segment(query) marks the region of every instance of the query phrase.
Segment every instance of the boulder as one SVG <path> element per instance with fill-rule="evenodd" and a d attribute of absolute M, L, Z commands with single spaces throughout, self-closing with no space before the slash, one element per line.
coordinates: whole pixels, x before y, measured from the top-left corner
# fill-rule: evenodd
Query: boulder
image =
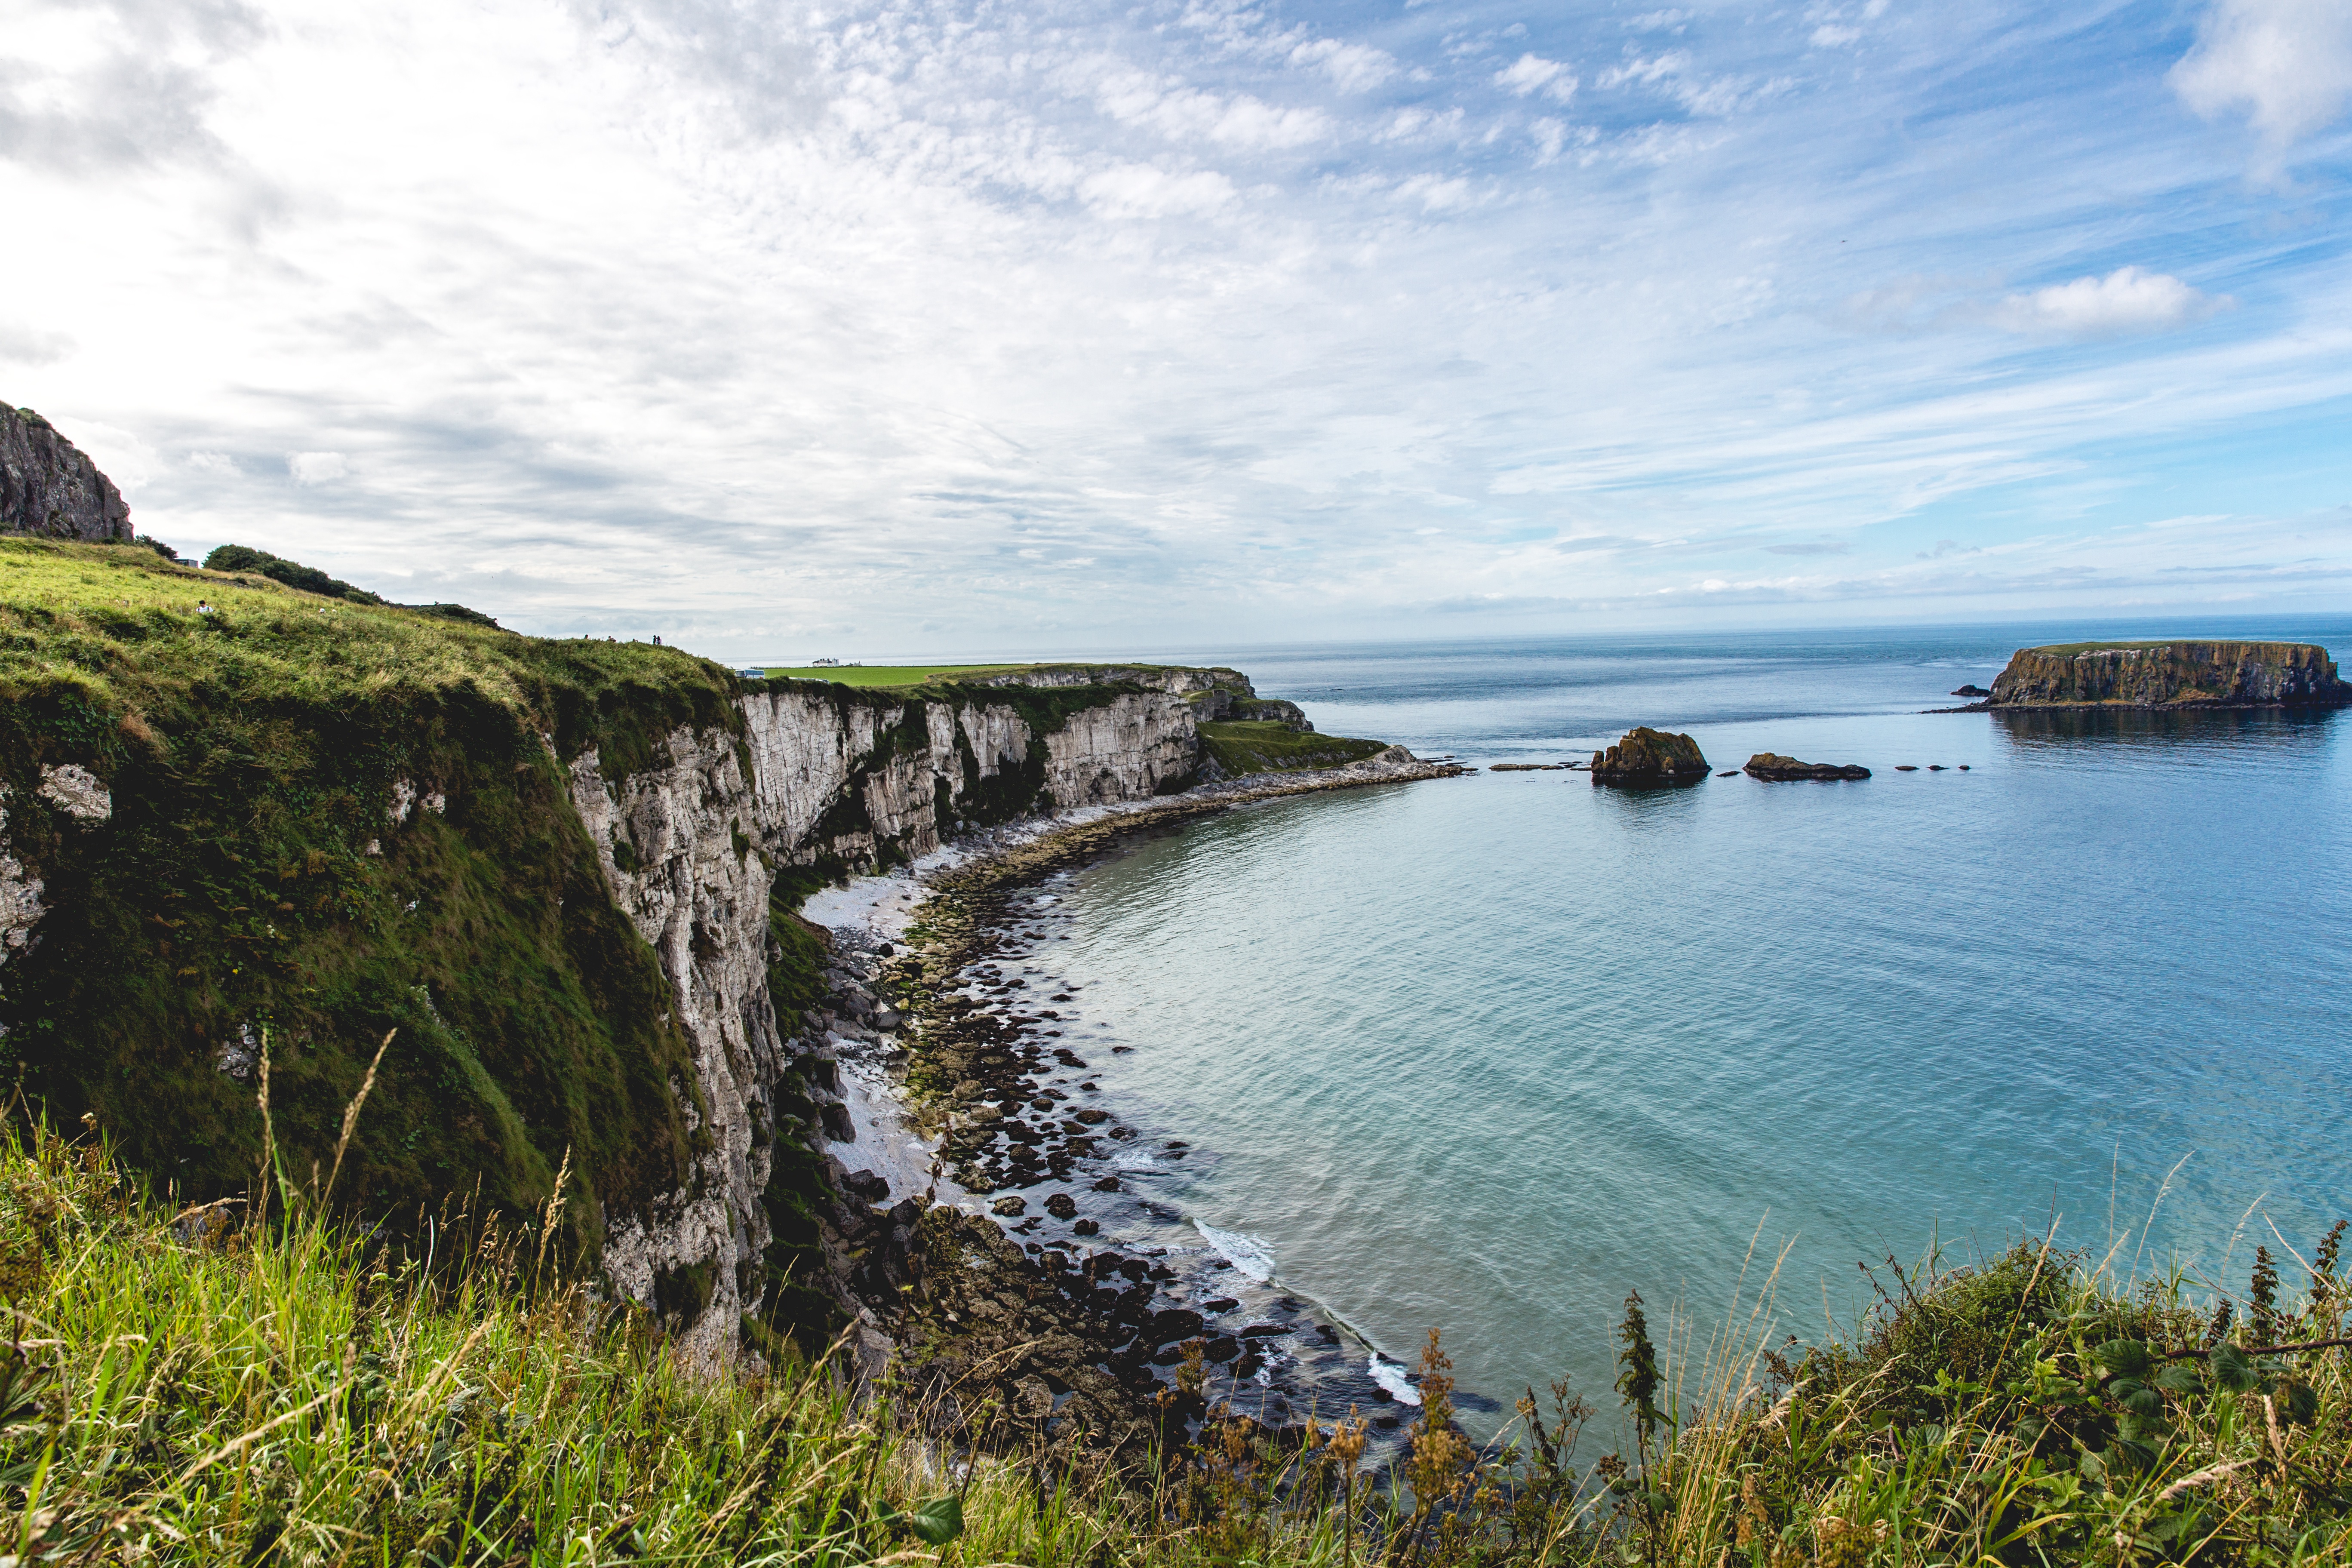
<path fill-rule="evenodd" d="M 1950 695 L 1958 697 L 1975 699 L 1984 699 L 1992 696 L 1991 691 L 1970 683 L 1953 690 Z"/>
<path fill-rule="evenodd" d="M 1604 752 L 1595 752 L 1590 766 L 1594 784 L 1644 785 L 1703 779 L 1711 769 L 1694 739 L 1687 734 L 1675 734 L 1638 726 Z"/>
<path fill-rule="evenodd" d="M 1045 1199 L 1045 1207 L 1047 1213 L 1056 1218 L 1068 1219 L 1076 1215 L 1075 1200 L 1066 1192 L 1056 1192 Z"/>
<path fill-rule="evenodd" d="M 1743 771 L 1752 777 L 1768 782 L 1860 780 L 1871 777 L 1869 769 L 1856 765 L 1806 763 L 1786 755 L 1767 752 L 1753 754 Z"/>

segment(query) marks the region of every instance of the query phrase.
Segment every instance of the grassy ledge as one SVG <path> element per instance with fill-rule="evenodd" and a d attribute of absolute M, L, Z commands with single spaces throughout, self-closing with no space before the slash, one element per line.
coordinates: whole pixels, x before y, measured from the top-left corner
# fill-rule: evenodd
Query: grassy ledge
<path fill-rule="evenodd" d="M 1225 775 L 1234 777 L 1254 773 L 1337 768 L 1368 758 L 1387 748 L 1388 742 L 1331 736 L 1299 731 L 1276 720 L 1205 721 L 1198 726 L 1205 748 Z"/>

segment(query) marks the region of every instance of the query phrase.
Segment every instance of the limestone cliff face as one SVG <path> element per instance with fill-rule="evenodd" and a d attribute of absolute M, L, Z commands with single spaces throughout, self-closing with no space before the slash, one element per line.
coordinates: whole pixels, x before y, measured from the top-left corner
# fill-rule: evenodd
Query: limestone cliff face
<path fill-rule="evenodd" d="M 759 1304 L 769 1228 L 763 1207 L 782 1075 L 817 1044 L 797 1018 L 778 1019 L 768 991 L 769 895 L 779 868 L 855 868 L 921 858 L 963 827 L 994 824 L 1035 809 L 1143 798 L 1183 786 L 1200 768 L 1195 710 L 1181 690 L 1061 685 L 1052 707 L 959 689 L 933 701 L 795 681 L 751 689 L 740 699 L 743 732 L 677 728 L 656 748 L 653 765 L 614 779 L 593 750 L 571 763 L 571 795 L 618 903 L 658 956 L 693 1059 L 696 1082 L 673 1085 L 691 1128 L 694 1173 L 637 1214 L 610 1215 L 602 1267 L 614 1290 L 641 1303 L 675 1300 L 683 1280 L 695 1308 L 679 1348 L 704 1365 L 730 1355 L 741 1317 Z"/>
<path fill-rule="evenodd" d="M 117 489 L 87 457 L 36 412 L 0 405 L 0 531 L 85 541 L 127 541 L 132 537 L 128 509 Z"/>
<path fill-rule="evenodd" d="M 1993 685 L 1989 707 L 2066 707 L 2101 705 L 2140 707 L 2246 707 L 2284 705 L 2340 705 L 2352 701 L 2352 687 L 2340 680 L 2326 649 L 2317 646 L 2278 643 L 2186 641 L 2158 644 L 2058 647 L 2020 650 Z"/>

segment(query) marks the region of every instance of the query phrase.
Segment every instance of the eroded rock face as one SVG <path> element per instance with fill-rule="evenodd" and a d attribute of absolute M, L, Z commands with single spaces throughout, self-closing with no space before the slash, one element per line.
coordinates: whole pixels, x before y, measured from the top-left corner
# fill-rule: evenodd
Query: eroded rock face
<path fill-rule="evenodd" d="M 133 537 L 127 507 L 119 491 L 89 458 L 36 412 L 0 405 L 0 530 L 86 542 L 127 541 Z"/>
<path fill-rule="evenodd" d="M 1994 683 L 1987 706 L 2000 708 L 2108 706 L 2154 708 L 2198 707 L 2337 706 L 2352 703 L 2352 688 L 2338 678 L 2336 664 L 2319 645 L 2183 640 L 2170 643 L 2095 647 L 2068 646 L 2020 650 Z"/>
<path fill-rule="evenodd" d="M 733 1353 L 740 1321 L 761 1305 L 762 1254 L 772 1237 L 761 1196 L 770 1179 L 780 1083 L 792 1066 L 820 1085 L 833 1077 L 801 1019 L 777 1020 L 767 985 L 769 892 L 777 868 L 920 858 L 964 826 L 997 822 L 1041 807 L 1146 798 L 1188 783 L 1199 768 L 1196 711 L 1180 690 L 1118 691 L 1040 736 L 1012 705 L 850 697 L 812 683 L 756 691 L 742 698 L 743 731 L 675 730 L 656 749 L 657 766 L 611 778 L 594 751 L 571 763 L 571 795 L 620 906 L 660 959 L 695 1065 L 696 1082 L 674 1085 L 696 1149 L 694 1177 L 637 1214 L 609 1215 L 603 1269 L 614 1292 L 646 1306 L 677 1297 L 679 1280 L 690 1282 L 697 1310 L 674 1342 L 695 1363 L 714 1366 Z"/>
<path fill-rule="evenodd" d="M 1593 754 L 1590 769 L 1595 784 L 1640 785 L 1693 780 L 1706 776 L 1710 768 L 1695 740 L 1687 734 L 1675 734 L 1638 726 L 1610 748 Z"/>

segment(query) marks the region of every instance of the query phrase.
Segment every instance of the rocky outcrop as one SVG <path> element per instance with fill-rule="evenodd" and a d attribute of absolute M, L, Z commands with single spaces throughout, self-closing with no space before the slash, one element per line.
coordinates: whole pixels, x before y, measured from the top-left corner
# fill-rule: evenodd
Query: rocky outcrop
<path fill-rule="evenodd" d="M 1710 769 L 1695 740 L 1687 734 L 1675 734 L 1638 726 L 1605 751 L 1594 752 L 1590 769 L 1595 784 L 1643 786 L 1696 780 L 1706 776 Z"/>
<path fill-rule="evenodd" d="M 680 727 L 661 739 L 650 765 L 610 773 L 598 752 L 583 752 L 570 763 L 571 795 L 620 906 L 654 951 L 674 990 L 676 1016 L 692 1053 L 696 1082 L 675 1086 L 691 1129 L 692 1176 L 637 1214 L 613 1215 L 604 1242 L 604 1274 L 618 1295 L 652 1306 L 690 1287 L 677 1342 L 688 1357 L 709 1365 L 730 1354 L 741 1320 L 760 1305 L 770 1227 L 764 1208 L 787 1074 L 831 1082 L 823 1021 L 778 1016 L 769 991 L 771 893 L 778 873 L 806 867 L 828 873 L 913 861 L 963 830 L 1054 807 L 1149 799 L 1184 787 L 1200 771 L 1196 710 L 1182 689 L 1055 685 L 1051 704 L 954 686 L 932 700 L 793 680 L 759 684 L 740 700 L 743 732 Z M 887 1009 L 872 1008 L 852 1031 L 869 1035 Z"/>
<path fill-rule="evenodd" d="M 2104 707 L 2159 708 L 2237 708 L 2275 706 L 2338 706 L 2352 702 L 2352 686 L 2341 680 L 2325 647 L 2309 644 L 2210 641 L 2179 641 L 2107 645 L 2071 645 L 2020 650 L 1994 683 L 1986 706 L 1994 709 Z"/>
<path fill-rule="evenodd" d="M 1806 763 L 1786 755 L 1766 752 L 1752 755 L 1742 771 L 1753 778 L 1768 782 L 1863 780 L 1871 777 L 1870 770 L 1860 765 Z"/>
<path fill-rule="evenodd" d="M 0 531 L 91 542 L 129 541 L 133 537 L 127 506 L 118 490 L 91 460 L 36 412 L 0 405 Z"/>

